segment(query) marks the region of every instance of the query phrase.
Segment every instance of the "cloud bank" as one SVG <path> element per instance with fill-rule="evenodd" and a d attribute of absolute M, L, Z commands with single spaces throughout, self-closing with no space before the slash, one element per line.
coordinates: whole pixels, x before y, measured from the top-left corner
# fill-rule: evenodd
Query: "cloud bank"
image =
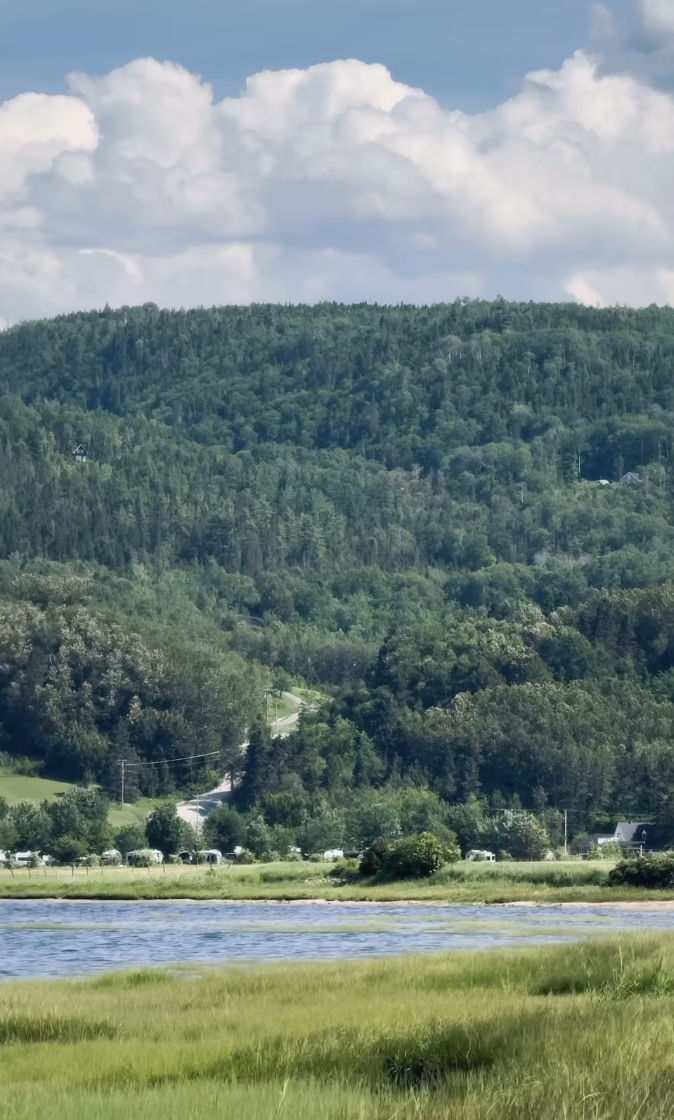
<path fill-rule="evenodd" d="M 580 51 L 558 70 L 528 74 L 518 95 L 488 113 L 473 116 L 443 108 L 423 91 L 398 83 L 384 67 L 348 59 L 298 70 L 257 73 L 238 97 L 215 103 L 209 84 L 175 64 L 143 58 L 101 77 L 71 75 L 68 97 L 27 93 L 0 106 L 0 318 L 8 321 L 80 308 L 151 301 L 170 306 L 274 300 L 443 300 L 464 294 L 526 298 L 572 298 L 591 303 L 674 302 L 674 98 L 630 74 L 605 74 L 593 56 Z M 674 37 L 674 0 L 642 0 L 644 27 Z"/>

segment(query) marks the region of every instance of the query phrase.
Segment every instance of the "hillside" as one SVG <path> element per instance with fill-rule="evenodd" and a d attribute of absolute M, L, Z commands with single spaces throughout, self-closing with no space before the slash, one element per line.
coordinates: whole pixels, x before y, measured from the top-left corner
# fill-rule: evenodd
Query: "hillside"
<path fill-rule="evenodd" d="M 298 819 L 322 804 L 337 812 L 348 788 L 426 781 L 447 802 L 485 796 L 493 806 L 572 808 L 584 815 L 629 811 L 674 813 L 674 688 L 673 567 L 674 311 L 461 301 L 432 307 L 257 307 L 168 312 L 151 305 L 22 324 L 0 334 L 0 703 L 3 751 L 44 759 L 51 778 L 96 778 L 114 792 L 119 757 L 139 759 L 137 789 L 152 795 L 206 780 L 206 762 L 160 771 L 161 760 L 206 752 L 215 766 L 241 767 L 237 744 L 261 705 L 262 687 L 300 681 L 332 691 L 333 704 L 308 717 L 283 750 L 271 750 L 252 807 L 277 790 L 294 789 L 302 805 L 285 814 Z M 76 463 L 72 450 L 82 442 L 89 461 Z"/>

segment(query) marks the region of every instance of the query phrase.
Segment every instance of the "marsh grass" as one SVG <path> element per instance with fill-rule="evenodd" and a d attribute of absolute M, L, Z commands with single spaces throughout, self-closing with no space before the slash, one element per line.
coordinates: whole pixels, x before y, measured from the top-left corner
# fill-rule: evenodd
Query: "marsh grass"
<path fill-rule="evenodd" d="M 194 970 L 180 977 L 170 970 L 135 969 L 83 981 L 13 983 L 0 987 L 0 1111 L 16 1120 L 127 1120 L 190 1120 L 274 1118 L 345 1120 L 421 1120 L 537 1117 L 543 1120 L 632 1120 L 643 1115 L 660 1118 L 674 1116 L 674 937 L 621 939 L 515 952 L 396 959 L 337 964 Z"/>
<path fill-rule="evenodd" d="M 606 879 L 612 864 L 573 862 L 564 863 L 452 864 L 423 881 L 378 882 L 374 880 L 340 880 L 335 874 L 335 865 L 296 862 L 237 867 L 199 868 L 176 866 L 132 870 L 124 868 L 56 869 L 0 871 L 0 898 L 53 898 L 129 900 L 193 899 L 198 900 L 311 900 L 336 901 L 490 903 L 530 901 L 551 902 L 590 902 L 674 899 L 674 892 L 607 886 Z"/>

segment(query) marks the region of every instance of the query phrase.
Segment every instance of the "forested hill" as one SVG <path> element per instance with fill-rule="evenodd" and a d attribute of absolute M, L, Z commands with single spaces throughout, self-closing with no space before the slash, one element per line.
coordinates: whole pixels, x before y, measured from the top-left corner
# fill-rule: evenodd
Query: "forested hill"
<path fill-rule="evenodd" d="M 474 750 L 433 746 L 433 764 L 408 743 L 425 735 L 407 725 L 436 708 L 449 712 L 462 691 L 479 698 L 484 713 L 500 689 L 555 688 L 582 680 L 597 698 L 620 678 L 658 698 L 669 712 L 669 635 L 659 634 L 662 650 L 615 654 L 616 628 L 641 626 L 642 606 L 619 598 L 627 592 L 654 592 L 673 581 L 674 309 L 590 309 L 574 305 L 511 304 L 501 300 L 424 307 L 270 306 L 167 312 L 150 305 L 22 324 L 0 334 L 0 584 L 6 604 L 64 612 L 75 608 L 52 590 L 62 578 L 89 581 L 79 609 L 163 648 L 167 634 L 187 634 L 238 674 L 243 658 L 282 680 L 299 679 L 339 692 L 329 719 L 345 719 L 376 745 L 380 783 L 401 769 L 429 779 L 448 796 L 505 793 L 531 799 L 534 786 L 552 796 L 552 777 L 482 774 Z M 404 686 L 381 668 L 404 633 L 404 648 L 418 651 L 418 664 L 407 666 Z M 565 627 L 566 654 L 539 639 L 526 609 L 537 610 L 541 626 Z M 94 725 L 105 744 L 128 733 L 127 713 Z M 175 749 L 181 736 L 163 727 L 163 741 L 146 729 L 143 752 Z M 605 655 L 601 627 L 584 623 L 604 593 L 610 651 Z M 666 741 L 670 733 L 663 707 L 640 738 Z M 618 779 L 608 778 L 584 799 L 615 800 Z M 625 747 L 638 732 L 626 723 L 604 748 Z M 16 709 L 4 722 L 6 745 L 16 752 Z M 496 647 L 527 651 L 496 664 Z M 429 686 L 423 666 L 432 665 L 443 686 Z M 232 742 L 253 701 L 229 727 Z M 592 726 L 599 735 L 602 703 L 596 699 Z M 76 463 L 72 450 L 83 443 L 89 461 Z M 452 677 L 447 666 L 458 658 L 464 668 Z M 158 709 L 172 710 L 165 693 Z M 619 482 L 630 471 L 639 481 Z"/>

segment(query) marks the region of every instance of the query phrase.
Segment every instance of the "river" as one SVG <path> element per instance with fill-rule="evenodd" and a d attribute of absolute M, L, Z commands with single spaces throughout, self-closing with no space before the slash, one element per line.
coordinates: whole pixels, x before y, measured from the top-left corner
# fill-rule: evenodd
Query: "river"
<path fill-rule="evenodd" d="M 339 904 L 135 902 L 15 901 L 0 901 L 0 980 L 78 976 L 127 967 L 208 965 L 220 966 L 236 962 L 300 961 L 361 958 L 416 952 L 463 951 L 560 942 L 619 931 L 652 932 L 674 930 L 674 910 L 652 909 L 624 910 L 601 907 L 517 906 L 483 906 Z"/>

